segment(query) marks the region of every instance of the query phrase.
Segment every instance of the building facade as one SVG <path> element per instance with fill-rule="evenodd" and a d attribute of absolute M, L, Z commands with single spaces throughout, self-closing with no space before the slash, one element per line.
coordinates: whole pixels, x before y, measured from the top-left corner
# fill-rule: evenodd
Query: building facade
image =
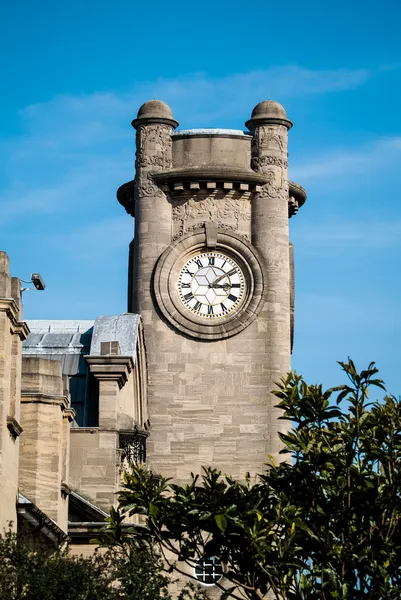
<path fill-rule="evenodd" d="M 277 381 L 289 371 L 294 324 L 294 282 L 293 249 L 289 239 L 289 219 L 306 200 L 305 189 L 288 179 L 288 132 L 292 125 L 282 106 L 270 100 L 259 103 L 252 112 L 246 131 L 210 129 L 180 131 L 168 105 L 153 99 L 142 106 L 132 124 L 136 131 L 135 178 L 119 188 L 117 198 L 135 222 L 135 235 L 129 250 L 127 314 L 99 317 L 91 321 L 22 321 L 20 281 L 10 276 L 7 254 L 0 255 L 0 529 L 12 521 L 22 527 L 40 523 L 43 535 L 59 544 L 68 537 L 82 551 L 115 501 L 123 470 L 132 462 L 147 462 L 152 470 L 182 483 L 203 466 L 214 466 L 237 478 L 262 472 L 270 454 L 279 461 L 280 442 L 278 434 L 286 429 L 271 391 Z"/>

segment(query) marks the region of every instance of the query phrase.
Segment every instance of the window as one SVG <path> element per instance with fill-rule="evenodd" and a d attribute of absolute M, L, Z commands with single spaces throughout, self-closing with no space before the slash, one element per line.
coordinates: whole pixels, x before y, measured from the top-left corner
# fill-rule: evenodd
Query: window
<path fill-rule="evenodd" d="M 214 557 L 210 557 L 210 558 L 198 560 L 195 566 L 195 576 L 200 583 L 207 585 L 213 585 L 222 579 L 223 575 L 223 571 L 222 564 Z"/>

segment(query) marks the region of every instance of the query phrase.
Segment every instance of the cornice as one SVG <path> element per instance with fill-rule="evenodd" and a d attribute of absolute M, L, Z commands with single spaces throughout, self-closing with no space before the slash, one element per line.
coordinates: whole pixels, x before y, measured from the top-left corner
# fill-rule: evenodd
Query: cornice
<path fill-rule="evenodd" d="M 243 193 L 247 191 L 260 191 L 260 186 L 266 182 L 266 176 L 252 171 L 244 171 L 222 170 L 218 168 L 214 170 L 171 170 L 152 174 L 154 180 L 159 184 L 164 187 L 165 191 L 184 192 L 189 190 L 194 193 L 213 184 L 216 188 L 220 188 L 229 191 L 233 189 Z M 117 192 L 117 198 L 128 214 L 135 216 L 135 181 L 133 180 L 121 185 Z M 289 216 L 293 216 L 306 201 L 307 197 L 306 191 L 301 185 L 289 180 Z M 214 190 L 208 188 L 209 192 Z"/>
<path fill-rule="evenodd" d="M 63 417 L 67 418 L 71 421 L 73 420 L 76 415 L 76 411 L 72 408 L 68 407 L 64 409 L 63 413 Z"/>
<path fill-rule="evenodd" d="M 305 189 L 300 185 L 292 181 L 289 181 L 289 196 L 295 198 L 297 202 L 299 207 L 301 207 L 306 201 L 307 197 L 307 193 Z"/>
<path fill-rule="evenodd" d="M 34 391 L 25 390 L 21 392 L 21 403 L 38 403 L 52 405 L 58 405 L 63 411 L 70 410 L 69 401 L 68 397 L 64 395 L 50 394 Z"/>
<path fill-rule="evenodd" d="M 228 168 L 224 165 L 214 165 L 209 168 L 191 169 L 173 169 L 166 171 L 152 173 L 153 179 L 159 184 L 165 184 L 170 185 L 179 182 L 221 182 L 232 183 L 257 184 L 262 185 L 268 181 L 268 177 L 263 173 L 257 173 L 251 169 L 236 169 Z"/>
<path fill-rule="evenodd" d="M 98 380 L 105 380 L 116 381 L 120 389 L 124 386 L 128 379 L 129 375 L 133 369 L 134 365 L 134 361 L 131 356 L 111 355 L 104 356 L 84 356 L 90 371 Z"/>
<path fill-rule="evenodd" d="M 20 336 L 21 342 L 25 340 L 30 332 L 28 325 L 23 321 L 19 321 L 19 315 L 20 309 L 15 299 L 13 298 L 0 298 L 0 312 L 5 312 L 9 318 L 11 322 L 12 328 L 12 333 Z"/>

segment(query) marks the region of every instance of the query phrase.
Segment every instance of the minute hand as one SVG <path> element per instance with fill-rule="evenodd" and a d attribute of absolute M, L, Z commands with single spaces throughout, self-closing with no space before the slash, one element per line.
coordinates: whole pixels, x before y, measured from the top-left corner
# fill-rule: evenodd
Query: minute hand
<path fill-rule="evenodd" d="M 213 282 L 213 286 L 215 286 L 218 282 L 227 277 L 227 274 L 225 274 L 218 276 Z"/>

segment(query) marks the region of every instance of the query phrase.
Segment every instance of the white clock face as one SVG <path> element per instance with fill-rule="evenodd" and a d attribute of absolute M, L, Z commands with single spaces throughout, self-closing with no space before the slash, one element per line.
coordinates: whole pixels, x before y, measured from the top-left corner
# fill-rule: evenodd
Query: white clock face
<path fill-rule="evenodd" d="M 238 308 L 245 296 L 245 284 L 243 272 L 237 262 L 230 257 L 220 252 L 208 251 L 196 255 L 187 261 L 180 272 L 178 280 L 178 290 L 180 298 L 186 309 L 199 316 L 208 319 L 223 317 L 233 312 Z"/>

